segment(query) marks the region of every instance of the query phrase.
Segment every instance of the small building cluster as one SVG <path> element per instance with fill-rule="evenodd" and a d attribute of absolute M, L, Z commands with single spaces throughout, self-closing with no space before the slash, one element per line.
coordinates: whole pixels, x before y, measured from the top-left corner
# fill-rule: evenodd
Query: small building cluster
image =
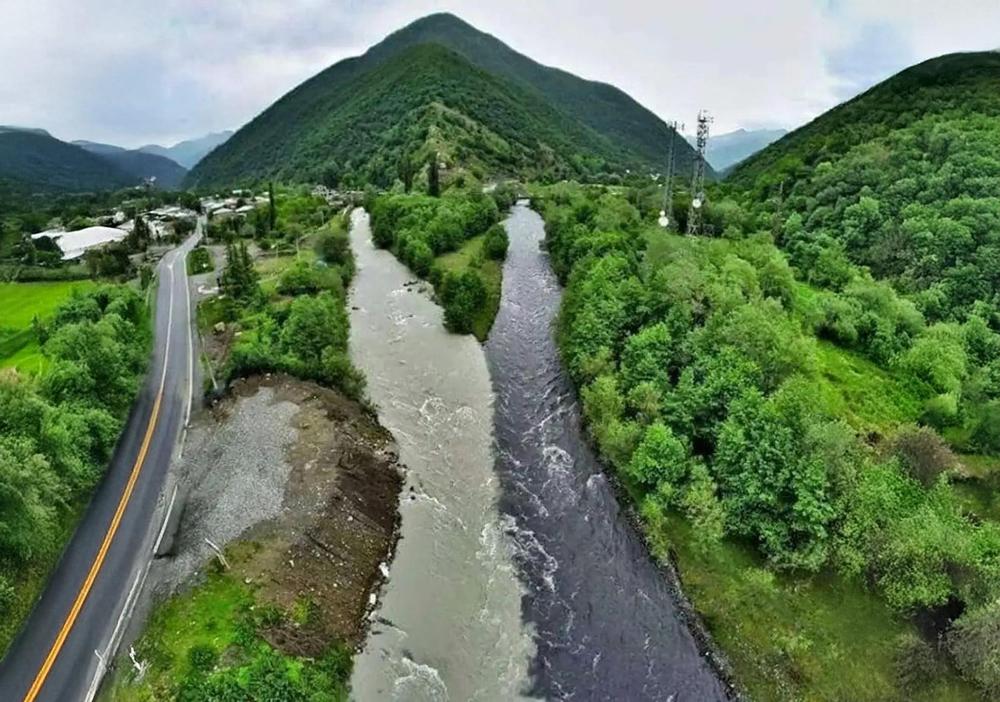
<path fill-rule="evenodd" d="M 81 258 L 88 250 L 99 248 L 125 240 L 135 229 L 135 219 L 128 220 L 124 211 L 118 210 L 114 214 L 98 218 L 99 224 L 72 231 L 61 228 L 47 230 L 32 235 L 31 240 L 36 241 L 43 238 L 50 238 L 61 251 L 63 261 L 71 261 Z M 194 224 L 198 216 L 196 211 L 173 205 L 169 205 L 140 214 L 148 226 L 151 238 L 158 239 L 173 233 L 175 223 L 185 221 Z"/>
<path fill-rule="evenodd" d="M 268 203 L 268 197 L 264 195 L 254 196 L 250 191 L 242 190 L 235 190 L 226 198 L 206 198 L 202 200 L 202 207 L 206 215 L 213 218 L 244 217 L 257 208 Z"/>

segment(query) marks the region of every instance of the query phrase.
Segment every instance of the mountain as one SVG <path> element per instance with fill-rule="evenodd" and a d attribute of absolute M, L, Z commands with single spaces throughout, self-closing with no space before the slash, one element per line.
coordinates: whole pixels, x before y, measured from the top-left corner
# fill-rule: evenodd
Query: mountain
<path fill-rule="evenodd" d="M 537 64 L 451 15 L 432 15 L 396 32 L 361 56 L 339 62 L 298 86 L 245 126 L 193 169 L 186 182 L 194 186 L 217 186 L 264 179 L 391 183 L 396 178 L 404 155 L 422 164 L 435 151 L 447 165 L 463 165 L 482 175 L 498 173 L 556 177 L 621 170 L 627 167 L 659 169 L 670 130 L 662 121 L 619 90 Z M 682 166 L 689 164 L 694 152 L 685 144 L 678 160 Z"/>
<path fill-rule="evenodd" d="M 9 132 L 17 132 L 28 133 L 45 136 L 51 136 L 48 131 L 40 128 L 23 127 L 10 125 L 0 125 L 0 133 Z"/>
<path fill-rule="evenodd" d="M 149 178 L 154 178 L 157 187 L 169 190 L 178 189 L 187 173 L 186 169 L 172 160 L 163 156 L 138 150 L 129 150 L 113 145 L 79 140 L 72 143 L 91 153 L 106 159 L 120 169 L 134 177 L 138 183 Z"/>
<path fill-rule="evenodd" d="M 78 146 L 61 141 L 37 130 L 0 131 L 0 184 L 6 189 L 33 192 L 86 192 L 119 188 L 137 184 L 139 180 L 109 161 Z"/>
<path fill-rule="evenodd" d="M 726 181 L 726 187 L 744 193 L 747 205 L 764 221 L 773 221 L 776 206 L 784 223 L 780 240 L 804 276 L 837 284 L 837 261 L 846 256 L 910 296 L 928 319 L 962 318 L 982 300 L 1000 312 L 1000 124 L 1000 54 L 992 52 L 943 55 L 907 69 L 792 132 L 736 166 Z"/>
<path fill-rule="evenodd" d="M 234 131 L 229 130 L 221 132 L 211 133 L 198 138 L 182 141 L 170 147 L 165 147 L 158 145 L 149 145 L 140 147 L 139 151 L 154 154 L 168 158 L 183 166 L 187 169 L 191 169 L 209 153 L 215 148 L 225 142 L 233 135 Z"/>
<path fill-rule="evenodd" d="M 669 128 L 661 119 L 618 88 L 604 83 L 582 79 L 561 69 L 545 66 L 515 51 L 498 39 L 475 28 L 454 15 L 439 13 L 422 18 L 389 36 L 384 41 L 370 49 L 365 56 L 374 59 L 385 58 L 413 45 L 428 43 L 437 43 L 452 49 L 480 68 L 519 83 L 540 93 L 557 108 L 569 116 L 581 121 L 630 153 L 660 169 L 666 157 Z M 693 150 L 684 149 L 678 156 L 680 164 L 687 168 L 693 157 Z"/>
<path fill-rule="evenodd" d="M 717 172 L 722 172 L 750 156 L 786 134 L 788 130 L 782 129 L 766 129 L 754 130 L 738 129 L 731 132 L 709 137 L 706 152 L 707 160 Z M 689 136 L 686 140 L 693 145 L 694 137 Z"/>

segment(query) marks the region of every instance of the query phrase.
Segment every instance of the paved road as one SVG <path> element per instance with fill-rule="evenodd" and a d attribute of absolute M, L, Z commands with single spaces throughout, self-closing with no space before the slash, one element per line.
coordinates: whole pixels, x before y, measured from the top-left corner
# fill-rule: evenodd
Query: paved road
<path fill-rule="evenodd" d="M 197 230 L 184 244 L 165 255 L 158 268 L 154 350 L 146 380 L 135 403 L 106 474 L 38 603 L 0 666 L 0 702 L 74 702 L 88 699 L 96 687 L 95 679 L 103 666 L 97 652 L 106 653 L 113 638 L 120 634 L 135 587 L 147 569 L 165 510 L 159 498 L 180 432 L 189 417 L 192 387 L 193 359 L 191 317 L 185 259 L 201 233 L 201 222 Z"/>

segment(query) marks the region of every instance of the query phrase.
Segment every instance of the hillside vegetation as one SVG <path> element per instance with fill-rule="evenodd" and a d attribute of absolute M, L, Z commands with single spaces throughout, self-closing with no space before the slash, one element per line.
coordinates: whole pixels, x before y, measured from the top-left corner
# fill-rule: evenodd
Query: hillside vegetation
<path fill-rule="evenodd" d="M 471 26 L 455 16 L 447 13 L 438 13 L 423 18 L 396 32 L 367 52 L 369 56 L 386 57 L 415 44 L 436 43 L 450 48 L 478 67 L 536 91 L 564 114 L 580 121 L 629 153 L 658 169 L 664 165 L 670 130 L 662 120 L 621 90 L 611 85 L 583 79 L 560 69 L 542 65 L 512 49 L 498 39 Z M 687 172 L 693 157 L 693 151 L 678 139 L 677 166 Z"/>
<path fill-rule="evenodd" d="M 557 337 L 566 365 L 581 392 L 584 414 L 598 447 L 641 509 L 652 545 L 665 555 L 673 543 L 695 602 L 736 665 L 738 677 L 757 699 L 972 699 L 956 672 L 991 696 L 1000 689 L 995 646 L 982 645 L 996 629 L 1000 591 L 1000 526 L 990 509 L 963 494 L 990 494 L 995 468 L 971 470 L 936 431 L 967 420 L 958 448 L 970 435 L 977 451 L 1000 455 L 990 403 L 998 391 L 989 370 L 1000 358 L 1000 336 L 986 319 L 969 313 L 962 323 L 929 323 L 909 300 L 848 262 L 838 290 L 802 281 L 766 232 L 728 228 L 728 238 L 693 238 L 664 233 L 620 193 L 568 184 L 539 192 L 553 266 L 566 285 Z"/>
<path fill-rule="evenodd" d="M 998 310 L 1000 275 L 1000 151 L 1000 53 L 951 54 L 914 66 L 800 128 L 738 166 L 727 180 L 727 189 L 744 202 L 757 227 L 774 231 L 793 263 L 809 281 L 838 288 L 847 280 L 842 273 L 844 260 L 869 267 L 875 277 L 889 281 L 910 298 L 929 321 L 960 321 L 975 313 L 991 321 Z"/>
<path fill-rule="evenodd" d="M 368 183 L 385 187 L 424 167 L 431 155 L 437 154 L 447 169 L 462 167 L 477 176 L 513 174 L 528 178 L 552 179 L 584 175 L 608 177 L 629 167 L 660 168 L 669 132 L 663 122 L 616 89 L 587 82 L 565 73 L 542 67 L 452 17 L 425 19 L 395 34 L 360 57 L 348 59 L 332 66 L 287 94 L 205 158 L 187 177 L 189 186 L 212 187 L 269 179 L 360 186 Z M 678 139 L 681 165 L 690 161 L 690 147 Z"/>

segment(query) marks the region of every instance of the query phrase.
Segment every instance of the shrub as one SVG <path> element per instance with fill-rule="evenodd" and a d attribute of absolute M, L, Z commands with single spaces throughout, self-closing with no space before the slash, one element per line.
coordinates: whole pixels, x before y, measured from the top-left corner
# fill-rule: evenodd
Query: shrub
<path fill-rule="evenodd" d="M 957 459 L 940 436 L 928 427 L 907 427 L 900 430 L 892 441 L 891 448 L 908 474 L 926 487 L 931 486 L 942 473 L 955 465 Z"/>
<path fill-rule="evenodd" d="M 191 647 L 188 651 L 188 660 L 189 664 L 193 670 L 203 673 L 210 672 L 215 666 L 219 659 L 219 655 L 215 648 L 209 644 L 198 644 Z"/>
<path fill-rule="evenodd" d="M 448 329 L 457 333 L 471 333 L 474 319 L 485 303 L 487 298 L 487 293 L 485 285 L 477 272 L 471 270 L 467 270 L 461 273 L 450 272 L 445 276 L 441 288 L 441 298 L 444 308 L 445 323 Z"/>
<path fill-rule="evenodd" d="M 501 224 L 494 224 L 487 232 L 484 240 L 483 251 L 486 257 L 492 260 L 505 260 L 509 245 L 509 241 L 508 236 L 504 228 Z"/>
<path fill-rule="evenodd" d="M 965 678 L 977 685 L 987 699 L 1000 699 L 1000 599 L 990 604 L 968 612 L 956 620 L 947 638 L 947 645 L 957 666 Z"/>
<path fill-rule="evenodd" d="M 905 691 L 914 693 L 925 688 L 927 684 L 940 674 L 942 666 L 931 644 L 915 633 L 907 632 L 897 639 L 894 660 L 894 669 L 900 687 Z"/>

